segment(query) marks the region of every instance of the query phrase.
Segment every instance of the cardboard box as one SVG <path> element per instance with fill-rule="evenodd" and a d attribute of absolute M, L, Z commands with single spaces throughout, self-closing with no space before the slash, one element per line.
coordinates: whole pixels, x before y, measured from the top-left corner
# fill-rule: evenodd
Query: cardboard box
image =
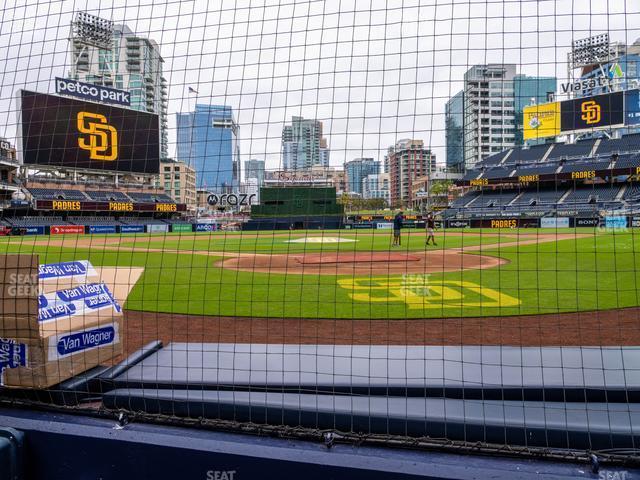
<path fill-rule="evenodd" d="M 115 267 L 94 267 L 87 261 L 62 262 L 54 264 L 38 265 L 38 255 L 0 255 L 0 351 L 1 382 L 6 386 L 26 388 L 46 388 L 68 379 L 98 365 L 108 362 L 123 351 L 122 307 L 131 290 L 142 274 L 143 268 Z"/>

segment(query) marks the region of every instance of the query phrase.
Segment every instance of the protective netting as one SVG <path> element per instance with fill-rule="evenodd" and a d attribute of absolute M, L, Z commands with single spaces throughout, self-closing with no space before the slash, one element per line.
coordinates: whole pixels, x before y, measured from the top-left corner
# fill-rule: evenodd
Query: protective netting
<path fill-rule="evenodd" d="M 41 1 L 0 5 L 0 359 L 3 405 L 27 403 L 136 421 L 155 421 L 338 441 L 369 441 L 388 445 L 569 456 L 595 451 L 628 461 L 635 457 L 640 421 L 640 281 L 638 228 L 640 221 L 640 5 L 633 1 L 281 1 L 109 1 Z"/>

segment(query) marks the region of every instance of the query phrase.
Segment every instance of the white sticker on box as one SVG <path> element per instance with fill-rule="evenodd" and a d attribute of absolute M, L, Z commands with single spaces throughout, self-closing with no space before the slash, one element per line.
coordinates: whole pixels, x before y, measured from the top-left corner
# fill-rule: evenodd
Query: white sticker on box
<path fill-rule="evenodd" d="M 4 370 L 8 368 L 15 368 L 26 365 L 27 361 L 27 348 L 26 344 L 16 342 L 14 339 L 10 339 L 0 338 L 0 385 L 4 385 Z"/>
<path fill-rule="evenodd" d="M 85 279 L 89 276 L 96 276 L 97 272 L 89 261 L 85 260 L 81 260 L 77 261 L 73 261 L 39 265 L 39 280 L 45 280 L 63 278 L 71 278 L 78 281 Z"/>
<path fill-rule="evenodd" d="M 108 345 L 113 345 L 119 343 L 119 331 L 117 322 L 105 326 L 101 326 L 96 328 L 71 332 L 49 337 L 47 361 L 54 361 L 81 352 L 85 352 Z"/>
<path fill-rule="evenodd" d="M 110 291 L 105 283 L 92 283 L 89 284 L 46 294 L 39 296 L 39 321 L 44 322 L 56 320 L 65 317 L 72 317 L 83 314 L 96 312 L 108 308 L 120 313 L 122 309 Z"/>

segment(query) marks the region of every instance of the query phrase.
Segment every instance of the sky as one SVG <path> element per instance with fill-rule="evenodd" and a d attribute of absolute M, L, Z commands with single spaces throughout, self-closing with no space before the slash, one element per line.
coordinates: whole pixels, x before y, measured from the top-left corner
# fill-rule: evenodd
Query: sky
<path fill-rule="evenodd" d="M 521 74 L 557 77 L 560 84 L 567 79 L 567 55 L 573 40 L 608 32 L 611 40 L 630 44 L 640 37 L 640 2 L 636 0 L 387 0 L 191 0 L 185 1 L 135 0 L 68 0 L 62 1 L 0 0 L 0 91 L 0 134 L 15 142 L 17 116 L 15 94 L 21 88 L 54 93 L 53 78 L 69 74 L 68 40 L 73 11 L 81 10 L 128 25 L 137 35 L 152 38 L 160 45 L 164 63 L 164 75 L 169 84 L 169 153 L 175 155 L 175 113 L 192 110 L 195 103 L 232 105 L 239 125 L 241 161 L 253 158 L 266 159 L 267 169 L 281 168 L 280 147 L 282 126 L 295 115 L 322 120 L 331 153 L 331 164 L 338 166 L 353 158 L 370 157 L 382 160 L 388 148 L 401 138 L 421 138 L 436 155 L 439 165 L 445 162 L 444 106 L 447 100 L 461 89 L 464 72 L 472 65 L 487 63 L 516 63 Z M 197 96 L 188 94 L 189 86 L 198 92 Z"/>

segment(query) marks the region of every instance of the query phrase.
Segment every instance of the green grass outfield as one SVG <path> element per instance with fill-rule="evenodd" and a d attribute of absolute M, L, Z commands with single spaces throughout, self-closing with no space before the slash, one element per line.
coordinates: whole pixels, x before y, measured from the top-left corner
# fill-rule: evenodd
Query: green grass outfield
<path fill-rule="evenodd" d="M 110 235 L 9 237 L 0 239 L 0 253 L 39 253 L 41 263 L 88 259 L 96 266 L 140 266 L 145 268 L 143 276 L 130 294 L 126 308 L 134 310 L 214 315 L 328 318 L 415 318 L 510 315 L 621 308 L 640 305 L 640 231 L 608 232 L 592 229 L 563 229 L 558 232 L 588 236 L 528 245 L 503 246 L 516 240 L 513 236 L 553 233 L 557 230 L 465 230 L 465 236 L 448 235 L 452 230 L 438 232 L 438 248 L 475 247 L 479 250 L 470 253 L 501 257 L 509 262 L 495 268 L 423 275 L 353 276 L 310 275 L 245 272 L 223 269 L 213 265 L 222 257 L 203 252 L 248 253 L 296 253 L 330 251 L 390 251 L 390 232 L 358 230 L 293 232 L 220 232 L 196 234 Z M 424 251 L 424 231 L 403 230 L 403 246 L 392 251 Z M 358 241 L 342 243 L 290 243 L 305 236 L 342 238 Z M 76 237 L 84 243 L 73 244 Z M 64 247 L 57 244 L 64 239 Z"/>

